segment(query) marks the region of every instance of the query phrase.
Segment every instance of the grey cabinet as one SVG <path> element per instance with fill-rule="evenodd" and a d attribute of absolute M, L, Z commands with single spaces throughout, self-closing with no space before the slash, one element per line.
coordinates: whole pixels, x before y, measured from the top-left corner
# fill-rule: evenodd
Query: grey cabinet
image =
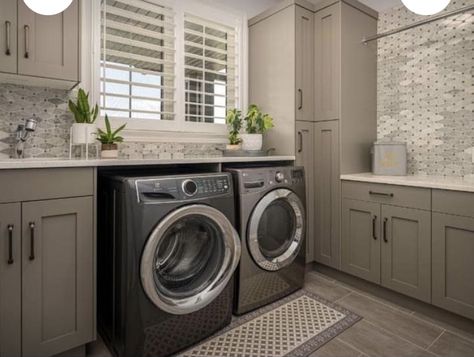
<path fill-rule="evenodd" d="M 0 72 L 13 73 L 17 73 L 17 30 L 16 32 L 17 24 L 17 0 L 2 0 L 0 3 Z"/>
<path fill-rule="evenodd" d="M 432 269 L 433 279 L 432 300 L 433 304 L 474 320 L 474 286 L 473 282 L 474 262 L 473 256 L 474 250 L 474 218 L 458 216 L 441 213 L 433 213 L 432 258 Z M 449 202 L 448 205 L 453 208 L 455 205 Z M 454 196 L 459 193 L 447 193 Z M 473 201 L 471 201 L 470 209 L 472 210 Z M 466 197 L 470 195 L 466 193 L 462 196 Z"/>
<path fill-rule="evenodd" d="M 313 102 L 314 95 L 313 84 L 314 40 L 314 16 L 313 12 L 299 6 L 295 6 L 296 18 L 296 39 L 295 43 L 296 57 L 296 89 L 295 93 L 296 97 L 295 101 L 296 105 L 296 120 L 309 121 L 314 121 Z"/>
<path fill-rule="evenodd" d="M 380 283 L 380 259 L 381 251 L 380 244 L 381 234 L 380 227 L 381 211 L 380 204 L 369 202 L 348 199 L 344 199 L 342 213 L 342 258 L 341 267 L 343 271 L 369 281 L 376 283 Z"/>
<path fill-rule="evenodd" d="M 39 15 L 30 10 L 22 1 L 18 1 L 18 70 L 19 74 L 24 75 L 36 76 L 69 81 L 79 81 L 79 0 L 75 0 L 68 9 L 58 15 L 50 16 L 45 16 Z"/>
<path fill-rule="evenodd" d="M 0 357 L 21 356 L 21 205 L 18 203 L 0 204 Z"/>
<path fill-rule="evenodd" d="M 381 257 L 381 282 L 383 286 L 426 302 L 431 302 L 431 212 L 415 209 L 386 205 L 382 205 L 381 226 L 382 224 Z"/>
<path fill-rule="evenodd" d="M 314 192 L 315 188 L 314 181 L 314 161 L 313 157 L 314 153 L 314 124 L 311 122 L 301 121 L 297 121 L 296 124 L 297 137 L 296 160 L 296 165 L 305 167 L 306 189 L 306 211 L 307 215 L 306 246 L 306 261 L 309 262 L 313 261 L 315 239 L 314 241 L 314 224 L 315 220 L 314 211 Z"/>
<path fill-rule="evenodd" d="M 315 13 L 314 18 L 315 38 L 315 62 L 314 71 L 315 79 L 314 102 L 315 120 L 320 121 L 339 119 L 340 115 L 341 53 L 341 3 L 337 3 Z"/>
<path fill-rule="evenodd" d="M 340 141 L 339 140 L 339 121 L 315 122 L 314 135 L 314 161 L 315 221 L 314 227 L 315 234 L 314 259 L 318 262 L 336 268 L 340 268 L 340 224 L 341 198 L 339 154 Z"/>
<path fill-rule="evenodd" d="M 93 281 L 94 252 L 92 215 L 93 209 L 93 197 L 82 197 L 47 201 L 28 202 L 23 204 L 23 264 L 22 285 L 23 293 L 22 334 L 23 356 L 50 356 L 84 344 L 93 339 L 94 310 Z"/>

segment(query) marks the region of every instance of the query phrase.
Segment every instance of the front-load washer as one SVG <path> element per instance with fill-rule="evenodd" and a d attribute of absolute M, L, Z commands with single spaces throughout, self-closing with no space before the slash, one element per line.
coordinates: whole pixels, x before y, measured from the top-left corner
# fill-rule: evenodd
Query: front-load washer
<path fill-rule="evenodd" d="M 192 345 L 209 336 L 230 323 L 232 312 L 233 288 L 233 275 L 239 261 L 241 249 L 240 240 L 234 226 L 235 209 L 232 179 L 229 173 L 157 177 L 141 177 L 107 176 L 99 178 L 98 275 L 98 318 L 99 332 L 115 356 L 123 357 L 157 357 L 171 355 Z"/>
<path fill-rule="evenodd" d="M 238 228 L 241 239 L 242 249 L 242 255 L 236 276 L 236 297 L 234 301 L 234 312 L 239 315 L 275 301 L 303 287 L 305 268 L 305 177 L 303 168 L 293 167 L 267 167 L 265 168 L 228 169 L 233 175 L 238 206 Z"/>

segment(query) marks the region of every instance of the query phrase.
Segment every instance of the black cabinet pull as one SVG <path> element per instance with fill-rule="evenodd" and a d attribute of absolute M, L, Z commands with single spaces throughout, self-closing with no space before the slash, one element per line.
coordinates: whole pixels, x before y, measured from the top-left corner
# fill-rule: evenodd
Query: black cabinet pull
<path fill-rule="evenodd" d="M 372 191 L 369 191 L 369 194 L 372 195 L 376 195 L 390 197 L 394 197 L 394 194 L 392 193 L 388 193 Z"/>
<path fill-rule="evenodd" d="M 303 136 L 301 131 L 298 131 L 299 145 L 298 149 L 298 153 L 301 153 L 303 150 Z"/>
<path fill-rule="evenodd" d="M 30 232 L 30 253 L 29 260 L 31 260 L 31 261 L 35 259 L 35 224 L 34 222 L 30 222 L 29 224 Z"/>
<path fill-rule="evenodd" d="M 25 25 L 24 28 L 24 34 L 25 38 L 24 41 L 25 41 L 24 45 L 25 47 L 24 58 L 27 59 L 30 57 L 29 53 L 30 41 L 30 37 L 29 39 L 30 33 L 30 29 L 29 25 Z"/>
<path fill-rule="evenodd" d="M 386 244 L 388 242 L 387 235 L 387 226 L 388 218 L 384 218 L 383 225 L 383 239 Z"/>
<path fill-rule="evenodd" d="M 376 229 L 376 225 L 377 217 L 375 214 L 372 220 L 372 236 L 374 240 L 377 240 Z"/>
<path fill-rule="evenodd" d="M 13 232 L 14 226 L 12 225 L 8 225 L 8 246 L 9 244 L 8 253 L 9 256 L 8 261 L 8 265 L 10 265 L 14 264 L 13 251 Z"/>
<path fill-rule="evenodd" d="M 11 56 L 11 43 L 10 45 L 11 39 L 11 23 L 10 21 L 6 21 L 5 24 L 6 43 L 5 55 L 7 56 Z"/>
<path fill-rule="evenodd" d="M 298 107 L 298 110 L 301 110 L 303 107 L 303 91 L 302 89 L 298 89 L 300 103 Z"/>

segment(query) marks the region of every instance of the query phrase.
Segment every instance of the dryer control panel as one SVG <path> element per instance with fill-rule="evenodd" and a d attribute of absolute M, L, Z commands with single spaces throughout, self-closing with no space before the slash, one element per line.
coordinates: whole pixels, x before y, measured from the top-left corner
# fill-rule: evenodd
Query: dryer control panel
<path fill-rule="evenodd" d="M 137 179 L 135 182 L 138 200 L 141 202 L 177 200 L 199 199 L 232 193 L 231 176 L 226 174 L 221 175 L 183 176 L 167 177 L 144 179 Z"/>

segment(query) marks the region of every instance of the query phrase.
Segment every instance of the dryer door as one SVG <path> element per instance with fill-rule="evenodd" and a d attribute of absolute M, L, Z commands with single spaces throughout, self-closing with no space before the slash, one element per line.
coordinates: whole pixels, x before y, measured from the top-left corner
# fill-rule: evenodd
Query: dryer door
<path fill-rule="evenodd" d="M 287 189 L 278 189 L 270 192 L 262 198 L 256 206 L 249 221 L 248 230 L 248 244 L 250 253 L 257 264 L 262 268 L 269 271 L 276 271 L 291 264 L 295 259 L 303 245 L 305 228 L 305 214 L 304 205 L 295 193 Z"/>
<path fill-rule="evenodd" d="M 149 299 L 160 309 L 170 313 L 179 315 L 191 313 L 201 309 L 213 301 L 225 288 L 239 262 L 241 249 L 239 236 L 229 220 L 219 211 L 211 207 L 203 205 L 190 205 L 173 211 L 158 224 L 149 237 L 144 249 L 141 262 L 141 277 L 142 285 Z"/>

